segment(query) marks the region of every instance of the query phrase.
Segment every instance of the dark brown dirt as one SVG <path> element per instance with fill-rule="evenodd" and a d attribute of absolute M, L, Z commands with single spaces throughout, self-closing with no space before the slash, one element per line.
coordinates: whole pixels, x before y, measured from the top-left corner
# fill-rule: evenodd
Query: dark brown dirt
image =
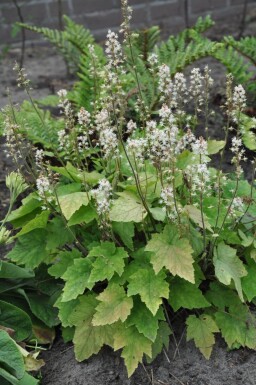
<path fill-rule="evenodd" d="M 141 364 L 132 377 L 128 379 L 123 360 L 118 352 L 114 352 L 108 347 L 103 348 L 98 355 L 92 356 L 89 360 L 79 363 L 75 360 L 72 345 L 65 345 L 60 341 L 53 346 L 52 350 L 43 354 L 46 364 L 42 371 L 43 380 L 41 385 L 161 385 L 255 385 L 256 381 L 256 370 L 255 366 L 256 352 L 245 349 L 240 349 L 236 351 L 227 351 L 225 344 L 222 340 L 218 339 L 211 356 L 210 360 L 206 360 L 195 346 L 193 342 L 186 342 L 184 335 L 180 340 L 178 350 L 172 336 L 170 340 L 170 348 L 167 353 L 163 353 L 150 365 L 144 364 L 144 368 Z"/>

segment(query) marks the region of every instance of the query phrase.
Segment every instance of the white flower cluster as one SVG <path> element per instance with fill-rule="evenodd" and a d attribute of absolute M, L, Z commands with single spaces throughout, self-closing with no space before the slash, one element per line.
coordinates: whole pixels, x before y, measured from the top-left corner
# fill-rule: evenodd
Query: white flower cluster
<path fill-rule="evenodd" d="M 44 150 L 41 149 L 37 149 L 35 153 L 35 163 L 38 170 L 42 170 L 44 167 L 43 163 L 44 157 Z"/>
<path fill-rule="evenodd" d="M 81 108 L 77 115 L 78 117 L 78 122 L 81 126 L 85 126 L 85 127 L 89 125 L 90 123 L 90 118 L 91 116 L 89 112 L 83 107 L 81 107 Z"/>
<path fill-rule="evenodd" d="M 51 196 L 53 192 L 50 180 L 47 176 L 43 175 L 41 175 L 36 181 L 36 185 L 39 197 L 43 200 L 47 200 L 48 202 L 52 201 L 53 197 Z"/>
<path fill-rule="evenodd" d="M 17 86 L 20 87 L 25 87 L 23 88 L 28 89 L 30 85 L 30 81 L 27 77 L 27 74 L 25 73 L 25 69 L 20 67 L 18 63 L 16 62 L 13 68 L 13 70 L 17 72 Z"/>
<path fill-rule="evenodd" d="M 195 164 L 189 165 L 186 167 L 185 172 L 190 183 L 191 188 L 192 196 L 196 194 L 199 190 L 202 193 L 208 193 L 210 186 L 209 187 L 210 177 L 209 170 L 207 166 L 207 155 L 208 151 L 207 148 L 207 143 L 202 136 L 198 139 L 194 140 L 191 144 L 192 151 L 194 155 Z"/>
<path fill-rule="evenodd" d="M 138 167 L 142 167 L 144 163 L 145 155 L 147 144 L 147 140 L 143 138 L 137 139 L 128 138 L 126 146 L 128 155 L 130 155 L 134 161 L 138 162 Z"/>
<path fill-rule="evenodd" d="M 118 143 L 118 139 L 114 128 L 111 124 L 109 117 L 108 111 L 105 109 L 103 109 L 97 113 L 95 118 L 96 126 L 96 130 L 99 134 L 98 143 L 101 147 L 104 155 L 104 158 L 115 157 L 119 156 Z"/>
<path fill-rule="evenodd" d="M 246 106 L 246 95 L 245 90 L 241 84 L 234 88 L 233 97 L 233 105 L 234 111 L 238 112 L 243 111 Z"/>
<path fill-rule="evenodd" d="M 9 115 L 10 112 L 6 110 L 2 110 L 5 116 L 4 121 L 4 125 L 5 147 L 6 147 L 5 152 L 7 157 L 12 157 L 15 161 L 17 163 L 20 161 L 18 160 L 22 158 L 20 147 L 22 146 L 22 138 L 20 134 L 19 133 L 20 128 L 17 124 L 13 122 Z"/>
<path fill-rule="evenodd" d="M 198 107 L 202 105 L 203 103 L 203 98 L 202 96 L 204 87 L 204 77 L 201 73 L 199 68 L 193 68 L 191 72 L 190 79 L 190 85 L 189 92 L 192 98 L 198 103 Z"/>
<path fill-rule="evenodd" d="M 167 215 L 169 219 L 173 220 L 177 219 L 178 214 L 176 208 L 174 198 L 174 194 L 172 186 L 169 185 L 169 186 L 163 188 L 162 187 L 160 196 L 161 198 L 159 203 L 164 205 L 164 209 L 166 210 Z"/>
<path fill-rule="evenodd" d="M 102 179 L 99 183 L 99 184 L 98 188 L 91 191 L 91 193 L 96 202 L 97 210 L 98 215 L 102 218 L 106 218 L 108 215 L 110 210 L 112 191 L 112 187 L 110 183 L 107 179 Z"/>
<path fill-rule="evenodd" d="M 170 71 L 169 67 L 165 64 L 163 64 L 159 67 L 158 74 L 158 89 L 161 95 L 161 96 L 160 100 L 166 102 L 170 100 L 172 94 L 173 88 L 172 79 L 171 81 Z"/>
<path fill-rule="evenodd" d="M 147 122 L 146 127 L 146 137 L 148 144 L 148 157 L 155 163 L 163 163 L 165 164 L 171 160 L 173 160 L 173 157 L 177 155 L 177 146 L 178 139 L 177 137 L 178 133 L 178 129 L 175 124 L 172 124 L 172 115 L 165 114 L 167 110 L 162 110 L 161 115 L 162 113 L 163 120 L 160 128 L 158 128 L 155 121 L 151 121 Z M 168 126 L 164 126 L 164 119 L 170 119 Z"/>
<path fill-rule="evenodd" d="M 241 197 L 235 197 L 233 200 L 233 201 L 230 208 L 229 215 L 232 217 L 236 217 L 238 214 L 238 217 L 240 212 L 241 213 L 245 212 L 243 211 L 245 210 L 243 201 Z M 239 213 L 237 213 L 238 211 Z"/>
<path fill-rule="evenodd" d="M 241 164 L 240 166 L 241 161 L 246 161 L 247 159 L 245 156 L 245 149 L 242 148 L 242 141 L 240 138 L 234 137 L 232 139 L 232 144 L 230 149 L 231 151 L 234 155 L 232 159 L 231 158 L 231 163 L 235 165 L 236 167 L 236 173 L 237 177 L 240 177 L 242 173 L 242 169 Z"/>
<path fill-rule="evenodd" d="M 105 52 L 107 56 L 108 60 L 108 68 L 110 69 L 113 67 L 118 67 L 122 62 L 123 64 L 123 58 L 122 47 L 118 40 L 118 35 L 114 32 L 110 30 L 109 30 L 107 34 L 106 47 Z"/>

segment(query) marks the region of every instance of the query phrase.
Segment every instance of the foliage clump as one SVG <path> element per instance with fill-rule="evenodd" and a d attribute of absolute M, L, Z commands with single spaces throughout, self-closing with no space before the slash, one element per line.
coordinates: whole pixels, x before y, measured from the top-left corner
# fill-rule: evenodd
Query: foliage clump
<path fill-rule="evenodd" d="M 216 333 L 221 333 L 229 348 L 248 347 L 256 350 L 255 316 L 250 308 L 256 296 L 254 281 L 256 266 L 255 218 L 256 212 L 253 162 L 251 184 L 243 178 L 242 163 L 247 160 L 243 144 L 244 127 L 246 96 L 242 85 L 234 86 L 232 74 L 227 76 L 226 88 L 224 140 L 214 140 L 209 137 L 209 120 L 212 115 L 209 105 L 210 93 L 213 83 L 210 70 L 207 66 L 202 70 L 194 68 L 188 78 L 176 70 L 185 66 L 181 63 L 173 73 L 163 58 L 160 48 L 146 57 L 138 54 L 139 39 L 130 30 L 131 8 L 123 1 L 122 45 L 118 33 L 108 31 L 104 59 L 91 44 L 88 49 L 94 64 L 91 68 L 90 79 L 94 92 L 88 107 L 82 106 L 77 113 L 66 90 L 59 90 L 59 103 L 63 116 L 51 125 L 58 130 L 53 143 L 35 140 L 19 122 L 19 112 L 12 107 L 5 110 L 5 134 L 18 168 L 31 189 L 19 208 L 9 213 L 7 219 L 16 231 L 16 244 L 7 256 L 9 260 L 28 269 L 36 269 L 46 265 L 49 276 L 56 278 L 56 286 L 61 289 L 55 303 L 64 334 L 74 340 L 76 358 L 81 361 L 98 352 L 105 343 L 115 350 L 121 350 L 130 377 L 145 355 L 149 361 L 168 346 L 173 312 L 187 309 L 187 340 L 193 339 L 205 358 L 210 357 Z M 222 169 L 223 159 L 228 148 L 230 131 L 233 133 L 230 148 L 234 172 L 228 176 Z M 43 115 L 31 98 L 31 106 L 44 128 L 53 118 Z M 211 167 L 211 156 L 219 154 L 217 167 Z M 196 137 L 197 127 L 201 124 L 204 128 L 204 136 Z M 27 80 L 23 79 L 23 86 L 30 96 Z M 144 77 L 144 68 L 151 77 L 149 91 L 149 77 Z M 24 165 L 20 165 L 19 158 L 24 158 Z"/>

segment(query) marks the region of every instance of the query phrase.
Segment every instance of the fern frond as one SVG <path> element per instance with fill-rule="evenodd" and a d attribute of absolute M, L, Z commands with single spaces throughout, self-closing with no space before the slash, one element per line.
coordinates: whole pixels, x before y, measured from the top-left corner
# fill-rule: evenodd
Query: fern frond
<path fill-rule="evenodd" d="M 249 63 L 245 61 L 241 55 L 230 46 L 227 47 L 223 46 L 211 54 L 218 60 L 226 67 L 228 72 L 232 73 L 237 82 L 242 84 L 248 86 L 253 78 L 253 74 L 249 68 Z"/>
<path fill-rule="evenodd" d="M 91 33 L 81 25 L 75 23 L 67 16 L 63 17 L 65 25 L 63 31 L 42 27 L 37 27 L 32 25 L 21 23 L 16 23 L 21 27 L 34 32 L 40 34 L 47 40 L 56 47 L 56 48 L 62 55 L 68 64 L 70 69 L 74 71 L 78 70 L 78 66 L 80 59 L 80 55 L 87 53 L 88 45 L 94 43 L 94 39 Z"/>
<path fill-rule="evenodd" d="M 233 38 L 234 37 L 228 36 L 224 38 L 224 40 L 228 45 L 232 47 L 240 53 L 244 57 L 252 62 L 252 64 L 256 66 L 256 37 L 253 36 L 249 37 L 250 36 L 241 39 L 238 41 Z"/>
<path fill-rule="evenodd" d="M 156 45 L 159 41 L 160 37 L 160 28 L 157 26 L 153 26 L 150 28 L 141 30 L 136 32 L 135 37 L 132 42 L 134 47 L 145 62 L 147 62 L 149 54 L 151 53 Z"/>

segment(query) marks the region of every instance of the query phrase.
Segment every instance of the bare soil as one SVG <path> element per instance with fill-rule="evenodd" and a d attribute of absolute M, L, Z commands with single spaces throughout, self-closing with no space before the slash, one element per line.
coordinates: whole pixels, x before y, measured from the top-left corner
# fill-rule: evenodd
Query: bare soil
<path fill-rule="evenodd" d="M 44 353 L 43 357 L 46 363 L 42 370 L 42 385 L 232 385 L 255 385 L 256 381 L 256 369 L 255 364 L 256 352 L 245 349 L 240 349 L 236 351 L 228 351 L 224 342 L 219 338 L 213 350 L 212 356 L 208 362 L 195 346 L 193 342 L 186 342 L 184 334 L 180 341 L 176 335 L 176 344 L 172 336 L 170 340 L 170 347 L 168 352 L 163 353 L 150 365 L 145 364 L 140 366 L 132 377 L 128 378 L 124 364 L 119 352 L 114 352 L 108 347 L 103 348 L 100 353 L 81 363 L 76 362 L 74 355 L 72 344 L 64 345 L 60 340 L 53 346 L 52 350 Z M 177 340 L 179 345 L 177 349 Z"/>

